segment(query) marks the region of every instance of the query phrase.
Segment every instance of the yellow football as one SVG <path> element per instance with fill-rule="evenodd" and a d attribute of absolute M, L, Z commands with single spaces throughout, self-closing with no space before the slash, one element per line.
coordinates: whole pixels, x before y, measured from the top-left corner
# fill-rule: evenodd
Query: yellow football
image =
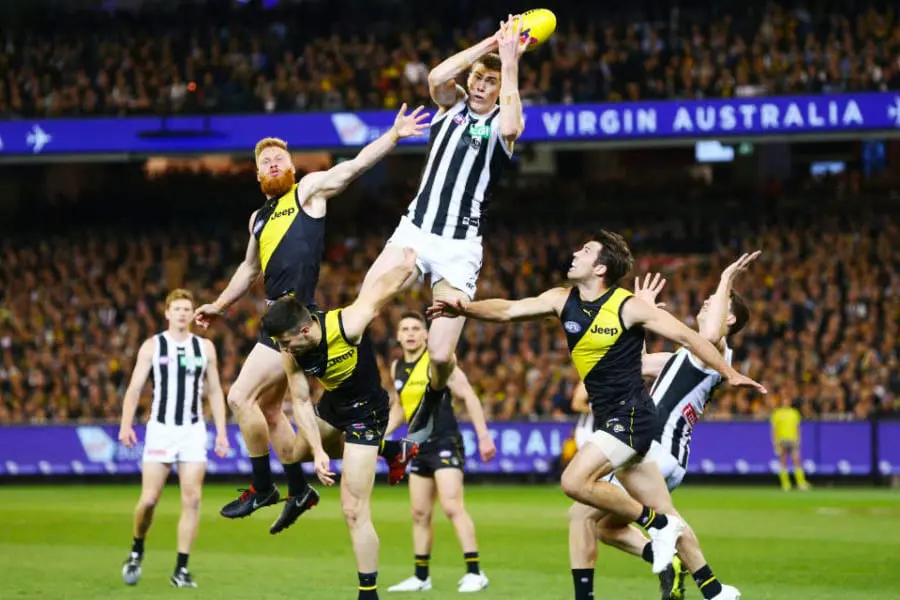
<path fill-rule="evenodd" d="M 554 34 L 557 24 L 557 19 L 555 14 L 549 9 L 532 9 L 522 14 L 521 21 L 520 35 L 523 43 L 527 43 L 527 47 L 526 51 L 531 51 L 539 47 L 547 41 Z"/>

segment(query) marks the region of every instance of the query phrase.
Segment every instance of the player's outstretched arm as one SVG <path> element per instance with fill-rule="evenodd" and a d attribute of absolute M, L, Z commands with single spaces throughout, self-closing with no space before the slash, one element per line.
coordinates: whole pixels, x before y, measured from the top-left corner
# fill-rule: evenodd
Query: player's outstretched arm
<path fill-rule="evenodd" d="M 215 302 L 201 306 L 194 311 L 194 322 L 202 329 L 207 329 L 212 319 L 220 316 L 235 302 L 246 294 L 259 277 L 261 273 L 261 266 L 258 242 L 252 231 L 254 222 L 258 211 L 254 211 L 250 218 L 249 227 L 250 236 L 243 261 L 239 265 L 228 284 Z"/>
<path fill-rule="evenodd" d="M 738 387 L 752 387 L 761 393 L 768 393 L 762 385 L 739 373 L 729 365 L 715 346 L 667 312 L 649 304 L 637 297 L 631 297 L 623 306 L 621 312 L 624 325 L 628 328 L 639 325 L 691 350 L 701 360 L 723 375 L 730 385 Z"/>
<path fill-rule="evenodd" d="M 228 441 L 226 425 L 227 421 L 224 392 L 222 388 L 218 369 L 216 348 L 212 341 L 207 339 L 203 341 L 207 358 L 206 379 L 206 387 L 212 415 L 216 430 L 215 447 L 216 454 L 221 457 L 226 456 L 230 446 Z"/>
<path fill-rule="evenodd" d="M 429 113 L 423 112 L 424 107 L 420 106 L 410 113 L 406 114 L 407 106 L 404 102 L 397 114 L 393 126 L 384 134 L 364 147 L 353 159 L 341 163 L 326 171 L 311 173 L 301 180 L 300 189 L 304 203 L 311 201 L 331 199 L 344 191 L 347 186 L 372 167 L 393 150 L 397 143 L 404 138 L 421 136 L 428 128 Z"/>
<path fill-rule="evenodd" d="M 453 396 L 460 398 L 464 401 L 467 411 L 477 436 L 479 451 L 483 462 L 487 462 L 493 459 L 496 454 L 496 448 L 487 428 L 487 423 L 482 404 L 478 396 L 463 371 L 456 366 L 448 382 L 448 386 Z"/>
<path fill-rule="evenodd" d="M 668 361 L 672 356 L 672 353 L 668 352 L 660 352 L 656 353 L 644 353 L 642 356 L 642 377 L 653 378 L 658 377 Z"/>
<path fill-rule="evenodd" d="M 524 114 L 519 92 L 518 76 L 519 60 L 527 47 L 527 42 L 523 42 L 520 35 L 521 29 L 521 19 L 510 16 L 510 20 L 501 25 L 499 35 L 500 39 L 498 48 L 501 61 L 501 77 L 499 123 L 501 139 L 511 154 L 515 143 L 524 130 Z"/>
<path fill-rule="evenodd" d="M 404 283 L 415 273 L 417 253 L 409 248 L 404 248 L 404 262 L 385 273 L 374 281 L 373 285 L 361 292 L 355 302 L 341 311 L 341 321 L 344 334 L 348 340 L 353 343 L 358 342 L 373 319 L 387 303 L 403 290 Z"/>
<path fill-rule="evenodd" d="M 434 102 L 443 110 L 451 107 L 465 97 L 465 90 L 456 84 L 456 79 L 460 74 L 468 69 L 478 60 L 498 48 L 499 36 L 499 31 L 475 45 L 459 52 L 446 59 L 431 70 L 428 76 L 429 91 Z"/>
<path fill-rule="evenodd" d="M 723 338 L 722 333 L 728 317 L 730 298 L 734 282 L 739 274 L 745 271 L 750 264 L 760 255 L 762 251 L 756 251 L 752 253 L 745 253 L 736 261 L 731 264 L 722 272 L 719 283 L 715 292 L 710 299 L 707 318 L 701 326 L 700 334 L 723 351 Z"/>
<path fill-rule="evenodd" d="M 568 290 L 564 288 L 553 288 L 536 297 L 518 300 L 493 299 L 471 302 L 465 305 L 459 300 L 453 302 L 437 301 L 427 309 L 427 314 L 430 319 L 442 317 L 453 318 L 461 316 L 468 317 L 478 320 L 493 322 L 509 322 L 539 320 L 543 318 L 560 314 L 568 294 Z"/>
<path fill-rule="evenodd" d="M 313 459 L 317 476 L 324 485 L 334 485 L 334 474 L 330 469 L 330 458 L 324 448 L 309 390 L 308 380 L 290 353 L 282 351 L 281 355 L 294 410 L 294 416 L 301 433 L 308 443 L 313 454 Z"/>
<path fill-rule="evenodd" d="M 127 388 L 124 397 L 119 435 L 119 441 L 130 448 L 137 442 L 136 435 L 133 429 L 133 423 L 142 390 L 149 376 L 152 367 L 153 347 L 154 342 L 152 338 L 144 341 L 139 350 L 134 368 Z"/>

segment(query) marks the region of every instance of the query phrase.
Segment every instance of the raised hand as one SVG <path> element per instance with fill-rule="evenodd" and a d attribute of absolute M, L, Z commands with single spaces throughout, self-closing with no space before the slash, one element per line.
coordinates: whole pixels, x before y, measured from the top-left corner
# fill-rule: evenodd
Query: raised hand
<path fill-rule="evenodd" d="M 634 295 L 650 304 L 661 308 L 665 307 L 665 303 L 656 303 L 656 299 L 658 295 L 666 285 L 667 280 L 659 273 L 651 274 L 649 273 L 645 275 L 643 283 L 641 282 L 640 277 L 635 277 Z"/>
<path fill-rule="evenodd" d="M 521 18 L 510 14 L 506 22 L 502 23 L 499 31 L 498 52 L 503 63 L 508 63 L 517 62 L 527 49 L 528 45 L 528 40 L 522 40 L 521 33 Z"/>
<path fill-rule="evenodd" d="M 406 115 L 407 104 L 403 103 L 395 119 L 393 128 L 398 138 L 415 137 L 423 135 L 429 127 L 427 120 L 431 113 L 423 112 L 424 106 L 420 106 L 410 113 Z"/>
<path fill-rule="evenodd" d="M 758 250 L 752 253 L 744 253 L 739 259 L 728 266 L 722 273 L 722 279 L 727 279 L 733 282 L 737 275 L 745 271 L 749 265 L 761 255 L 761 251 Z"/>

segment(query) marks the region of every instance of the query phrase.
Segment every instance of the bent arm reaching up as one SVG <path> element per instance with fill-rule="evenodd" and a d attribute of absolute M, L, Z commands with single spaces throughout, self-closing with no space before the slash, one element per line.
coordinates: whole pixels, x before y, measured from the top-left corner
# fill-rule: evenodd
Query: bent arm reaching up
<path fill-rule="evenodd" d="M 625 327 L 630 328 L 639 325 L 691 350 L 696 356 L 721 374 L 734 387 L 752 387 L 761 393 L 768 393 L 764 387 L 750 378 L 739 373 L 727 363 L 719 351 L 709 341 L 667 312 L 651 305 L 636 297 L 632 297 L 622 307 L 622 319 Z"/>
<path fill-rule="evenodd" d="M 327 200 L 343 192 L 348 185 L 376 164 L 394 148 L 399 140 L 408 137 L 421 136 L 428 128 L 426 120 L 430 114 L 422 112 L 425 107 L 419 106 L 411 114 L 406 114 L 407 105 L 403 103 L 390 130 L 366 146 L 352 159 L 341 163 L 328 170 L 309 174 L 301 180 L 300 189 L 303 204 Z M 315 218 L 324 215 L 324 206 L 319 211 L 314 207 L 310 212 Z"/>

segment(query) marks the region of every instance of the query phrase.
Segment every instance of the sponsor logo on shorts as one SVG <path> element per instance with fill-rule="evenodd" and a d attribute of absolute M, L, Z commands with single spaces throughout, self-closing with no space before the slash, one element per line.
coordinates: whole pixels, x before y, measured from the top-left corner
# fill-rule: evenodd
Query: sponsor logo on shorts
<path fill-rule="evenodd" d="M 366 425 L 362 423 L 355 423 L 351 425 L 351 429 L 358 430 L 358 431 L 366 429 Z"/>
<path fill-rule="evenodd" d="M 163 449 L 148 449 L 147 452 L 148 456 L 165 456 L 167 455 L 167 451 Z"/>
<path fill-rule="evenodd" d="M 688 404 L 682 411 L 682 414 L 691 427 L 695 426 L 698 421 L 699 421 L 699 417 L 694 409 L 693 405 Z"/>
<path fill-rule="evenodd" d="M 443 450 L 439 452 L 439 457 L 442 458 L 450 458 L 452 455 L 452 451 L 448 450 Z"/>
<path fill-rule="evenodd" d="M 582 332 L 582 328 L 580 324 L 574 321 L 566 321 L 564 324 L 564 328 L 568 333 L 572 334 L 576 334 Z"/>

